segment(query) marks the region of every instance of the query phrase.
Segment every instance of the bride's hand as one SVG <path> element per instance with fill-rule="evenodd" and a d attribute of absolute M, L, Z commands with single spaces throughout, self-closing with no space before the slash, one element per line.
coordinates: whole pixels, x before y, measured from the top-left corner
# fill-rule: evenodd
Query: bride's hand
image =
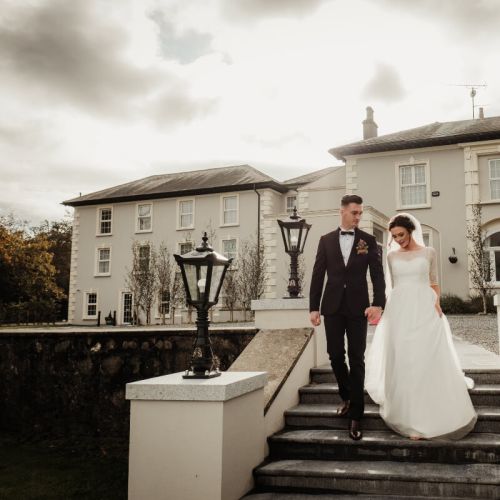
<path fill-rule="evenodd" d="M 439 303 L 438 301 L 435 305 L 436 310 L 438 313 L 441 318 L 443 314 L 443 313 Z"/>

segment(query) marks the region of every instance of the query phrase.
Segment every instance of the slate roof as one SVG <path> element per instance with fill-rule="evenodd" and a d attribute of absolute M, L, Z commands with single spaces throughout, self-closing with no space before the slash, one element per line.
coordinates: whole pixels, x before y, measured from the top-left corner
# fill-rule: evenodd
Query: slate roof
<path fill-rule="evenodd" d="M 341 167 L 337 166 L 335 167 L 329 167 L 309 173 L 295 178 L 284 181 L 284 184 L 289 185 L 287 186 L 302 185 L 307 184 L 313 182 L 318 179 L 332 172 Z"/>
<path fill-rule="evenodd" d="M 487 140 L 500 139 L 500 117 L 446 122 L 436 122 L 424 126 L 351 143 L 330 149 L 329 152 L 338 159 L 345 160 L 345 156 L 360 154 L 418 148 Z"/>
<path fill-rule="evenodd" d="M 271 188 L 279 192 L 285 192 L 290 188 L 271 177 L 248 165 L 226 167 L 159 175 L 155 175 L 68 200 L 63 202 L 64 205 L 75 206 L 92 205 L 98 203 L 108 203 L 183 196 L 222 192 L 249 190 L 256 188 Z"/>

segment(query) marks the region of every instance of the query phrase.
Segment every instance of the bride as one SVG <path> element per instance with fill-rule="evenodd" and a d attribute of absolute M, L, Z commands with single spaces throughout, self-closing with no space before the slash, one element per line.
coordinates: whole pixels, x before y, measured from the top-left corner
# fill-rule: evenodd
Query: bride
<path fill-rule="evenodd" d="M 387 257 L 388 283 L 392 285 L 384 313 L 375 331 L 372 343 L 367 354 L 366 373 L 366 389 L 374 401 L 380 405 L 380 414 L 387 426 L 395 431 L 412 439 L 448 438 L 459 439 L 471 431 L 477 419 L 467 388 L 467 383 L 473 385 L 472 380 L 464 378 L 453 343 L 449 324 L 439 305 L 440 292 L 437 280 L 436 250 L 424 245 L 420 222 L 410 214 L 399 214 L 391 219 L 389 226 L 391 243 Z"/>

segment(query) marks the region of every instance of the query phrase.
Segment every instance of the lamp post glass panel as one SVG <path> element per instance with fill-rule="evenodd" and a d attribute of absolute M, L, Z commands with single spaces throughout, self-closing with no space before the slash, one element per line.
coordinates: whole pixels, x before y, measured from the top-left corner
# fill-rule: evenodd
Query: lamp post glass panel
<path fill-rule="evenodd" d="M 215 364 L 209 334 L 208 310 L 217 303 L 220 292 L 226 272 L 232 261 L 224 256 L 215 252 L 208 242 L 207 232 L 205 232 L 202 239 L 202 243 L 194 250 L 183 255 L 174 254 L 174 257 L 180 268 L 188 304 L 196 308 L 197 312 L 197 335 L 194 343 L 190 369 L 182 376 L 186 378 L 211 378 L 221 375 Z"/>
<path fill-rule="evenodd" d="M 311 227 L 306 221 L 298 215 L 295 206 L 292 215 L 284 220 L 278 220 L 284 242 L 285 252 L 289 254 L 291 258 L 290 273 L 288 285 L 288 291 L 289 295 L 284 298 L 297 298 L 302 297 L 301 292 L 301 286 L 300 279 L 298 275 L 298 256 L 303 253 L 304 248 L 308 233 Z"/>

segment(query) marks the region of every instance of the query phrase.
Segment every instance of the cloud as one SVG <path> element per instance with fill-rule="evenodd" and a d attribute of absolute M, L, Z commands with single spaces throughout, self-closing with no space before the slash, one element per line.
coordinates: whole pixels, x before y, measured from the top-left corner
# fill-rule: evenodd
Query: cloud
<path fill-rule="evenodd" d="M 158 27 L 158 37 L 161 54 L 167 59 L 173 59 L 183 64 L 188 64 L 203 56 L 213 52 L 211 45 L 213 38 L 212 34 L 203 33 L 190 29 L 180 33 L 177 32 L 173 23 L 166 18 L 166 14 L 157 10 L 150 14 L 150 18 Z"/>
<path fill-rule="evenodd" d="M 457 36 L 461 37 L 465 36 L 468 40 L 480 38 L 498 33 L 498 19 L 500 11 L 498 0 L 421 0 L 417 1 L 399 0 L 384 0 L 385 4 L 392 9 L 397 9 L 404 12 L 415 13 L 424 17 L 430 22 L 448 25 L 453 33 Z"/>
<path fill-rule="evenodd" d="M 375 73 L 372 78 L 365 87 L 362 93 L 362 97 L 366 99 L 380 101 L 387 103 L 397 102 L 405 97 L 405 92 L 398 73 L 394 67 L 384 63 L 378 63 L 375 69 Z"/>
<path fill-rule="evenodd" d="M 297 17 L 306 16 L 314 13 L 322 3 L 331 0 L 229 0 L 221 0 L 221 8 L 223 15 L 231 19 L 240 20 L 256 20 L 261 18 L 276 17 Z"/>

